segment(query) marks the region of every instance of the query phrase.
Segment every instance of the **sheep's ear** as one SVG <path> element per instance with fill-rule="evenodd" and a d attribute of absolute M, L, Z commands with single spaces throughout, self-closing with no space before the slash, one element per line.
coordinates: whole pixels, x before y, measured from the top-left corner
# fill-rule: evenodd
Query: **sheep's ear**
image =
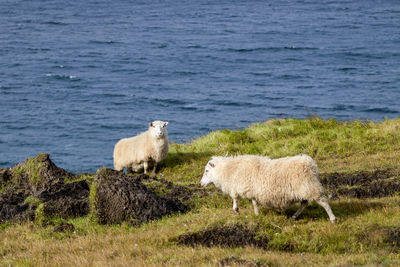
<path fill-rule="evenodd" d="M 213 169 L 215 166 L 215 164 L 211 162 L 209 162 L 209 164 Z"/>
<path fill-rule="evenodd" d="M 167 126 L 168 124 L 168 122 L 164 122 L 164 124 L 162 125 Z"/>
<path fill-rule="evenodd" d="M 150 122 L 149 125 L 149 127 L 153 127 L 153 122 Z"/>

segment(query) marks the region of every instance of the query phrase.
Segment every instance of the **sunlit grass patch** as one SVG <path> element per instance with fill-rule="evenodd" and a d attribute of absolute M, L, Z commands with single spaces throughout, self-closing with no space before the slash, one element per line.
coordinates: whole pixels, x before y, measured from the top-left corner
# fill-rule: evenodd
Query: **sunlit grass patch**
<path fill-rule="evenodd" d="M 0 265 L 47 266 L 109 266 L 117 263 L 123 266 L 212 266 L 224 264 L 239 265 L 313 266 L 330 265 L 337 266 L 360 265 L 400 265 L 400 195 L 395 190 L 400 178 L 400 119 L 388 120 L 378 123 L 367 121 L 340 122 L 332 119 L 324 120 L 316 117 L 306 120 L 280 119 L 254 124 L 245 129 L 233 131 L 227 129 L 216 131 L 185 144 L 171 144 L 168 156 L 159 166 L 157 178 L 143 181 L 145 185 L 161 196 L 178 198 L 190 208 L 185 214 L 171 214 L 134 227 L 124 223 L 117 225 L 100 225 L 89 216 L 71 219 L 49 218 L 45 220 L 15 224 L 7 222 L 0 224 Z M 235 215 L 232 209 L 232 199 L 213 186 L 201 188 L 199 183 L 206 163 L 214 155 L 260 154 L 275 158 L 294 155 L 303 153 L 308 154 L 317 161 L 327 196 L 333 197 L 328 200 L 339 222 L 332 224 L 323 208 L 315 204 L 309 205 L 295 222 L 289 219 L 299 206 L 295 205 L 284 212 L 279 212 L 263 207 L 259 216 L 255 216 L 250 200 L 240 199 L 239 204 L 240 215 Z M 189 245 L 178 242 L 179 237 L 195 238 L 208 242 Z M 86 180 L 91 184 L 94 174 L 80 174 L 69 181 Z M 231 241 L 236 237 L 252 241 L 236 247 Z M 37 199 L 27 199 L 27 204 L 37 204 Z M 225 238 L 224 235 L 232 235 L 233 239 Z M 214 234 L 218 234 L 218 239 L 212 240 Z"/>
<path fill-rule="evenodd" d="M 317 117 L 305 120 L 291 119 L 280 119 L 254 124 L 245 129 L 232 131 L 228 129 L 212 132 L 187 144 L 171 144 L 170 154 L 161 165 L 161 171 L 167 179 L 181 183 L 190 183 L 199 182 L 205 165 L 212 155 L 223 155 L 252 154 L 267 155 L 272 158 L 290 156 L 303 153 L 311 156 L 316 160 L 322 172 L 326 170 L 339 172 L 347 170 L 347 165 L 355 169 L 358 164 L 363 164 L 362 169 L 372 165 L 374 169 L 385 164 L 395 168 L 394 160 L 398 159 L 400 143 L 400 119 L 388 120 L 378 123 L 370 121 L 362 121 L 340 122 L 334 119 L 326 120 Z M 387 155 L 386 161 L 380 161 L 374 156 L 380 154 Z M 352 160 L 358 163 L 352 165 Z"/>

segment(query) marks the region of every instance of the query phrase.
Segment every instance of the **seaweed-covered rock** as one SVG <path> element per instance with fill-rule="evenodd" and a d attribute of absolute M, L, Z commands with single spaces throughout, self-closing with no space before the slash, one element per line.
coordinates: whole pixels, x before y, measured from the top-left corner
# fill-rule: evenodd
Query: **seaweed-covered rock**
<path fill-rule="evenodd" d="M 0 172 L 0 184 L 4 192 L 0 194 L 0 221 L 6 221 L 32 219 L 35 217 L 35 209 L 42 203 L 44 216 L 75 217 L 82 216 L 88 214 L 89 210 L 89 187 L 86 181 L 82 181 L 66 183 L 66 179 L 72 179 L 76 176 L 57 166 L 50 160 L 50 154 L 40 154 L 34 158 L 29 158 L 24 162 L 19 163 L 13 167 L 4 171 Z M 38 201 L 27 201 L 33 199 Z"/>
<path fill-rule="evenodd" d="M 139 225 L 143 223 L 163 216 L 175 212 L 184 212 L 187 208 L 179 200 L 166 198 L 158 196 L 141 182 L 142 176 L 133 177 L 120 172 L 105 168 L 101 168 L 98 172 L 92 185 L 91 194 L 93 213 L 99 223 L 108 224 L 112 224 L 124 222 L 128 222 L 132 225 Z"/>

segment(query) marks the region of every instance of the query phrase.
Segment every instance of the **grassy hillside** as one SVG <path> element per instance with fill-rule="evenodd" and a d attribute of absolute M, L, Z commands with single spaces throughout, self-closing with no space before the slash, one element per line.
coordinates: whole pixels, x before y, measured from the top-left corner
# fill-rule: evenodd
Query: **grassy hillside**
<path fill-rule="evenodd" d="M 131 227 L 127 225 L 98 225 L 88 217 L 66 220 L 55 218 L 20 224 L 0 224 L 0 265 L 45 266 L 88 265 L 92 266 L 165 265 L 171 266 L 228 265 L 239 266 L 356 265 L 373 264 L 400 265 L 400 196 L 397 190 L 400 186 L 400 119 L 387 120 L 380 123 L 356 121 L 342 122 L 313 118 L 305 120 L 288 119 L 272 120 L 237 131 L 223 130 L 210 133 L 187 144 L 172 144 L 167 159 L 160 165 L 159 176 L 185 189 L 185 194 L 172 193 L 164 181 L 150 181 L 146 184 L 160 194 L 176 194 L 192 209 L 184 214 L 174 214 L 138 227 Z M 242 154 L 261 154 L 274 158 L 305 153 L 313 157 L 317 162 L 332 210 L 339 219 L 338 224 L 331 224 L 324 210 L 316 205 L 309 206 L 296 222 L 287 218 L 296 211 L 297 205 L 282 213 L 263 208 L 261 216 L 254 216 L 250 202 L 244 199 L 239 202 L 240 215 L 233 215 L 231 198 L 222 194 L 212 186 L 204 189 L 198 186 L 205 165 L 212 155 L 227 155 Z M 92 175 L 84 175 L 85 179 L 92 180 Z"/>

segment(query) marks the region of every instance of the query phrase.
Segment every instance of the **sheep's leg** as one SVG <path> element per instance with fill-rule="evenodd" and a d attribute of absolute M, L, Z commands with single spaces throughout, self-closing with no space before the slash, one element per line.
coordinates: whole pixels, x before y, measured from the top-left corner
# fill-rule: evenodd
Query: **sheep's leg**
<path fill-rule="evenodd" d="M 231 198 L 233 198 L 233 211 L 236 213 L 234 214 L 239 214 L 239 208 L 238 210 L 237 200 L 238 200 L 237 196 Z"/>
<path fill-rule="evenodd" d="M 255 215 L 257 215 L 258 217 L 259 213 L 258 206 L 257 205 L 257 201 L 254 199 L 252 199 L 252 203 L 254 208 Z"/>
<path fill-rule="evenodd" d="M 148 163 L 146 160 L 143 164 L 144 170 L 144 174 L 147 174 L 148 164 Z"/>
<path fill-rule="evenodd" d="M 304 210 L 307 206 L 308 205 L 308 201 L 307 200 L 303 200 L 302 202 L 301 200 L 301 205 L 300 207 L 291 218 L 294 220 L 297 219 L 297 218 Z"/>
<path fill-rule="evenodd" d="M 320 197 L 316 202 L 324 208 L 327 213 L 329 217 L 331 222 L 334 223 L 336 220 L 336 218 L 331 209 L 330 206 L 327 201 L 324 197 Z"/>
<path fill-rule="evenodd" d="M 156 170 L 157 164 L 154 160 L 154 164 L 152 174 L 154 177 L 156 174 Z"/>

